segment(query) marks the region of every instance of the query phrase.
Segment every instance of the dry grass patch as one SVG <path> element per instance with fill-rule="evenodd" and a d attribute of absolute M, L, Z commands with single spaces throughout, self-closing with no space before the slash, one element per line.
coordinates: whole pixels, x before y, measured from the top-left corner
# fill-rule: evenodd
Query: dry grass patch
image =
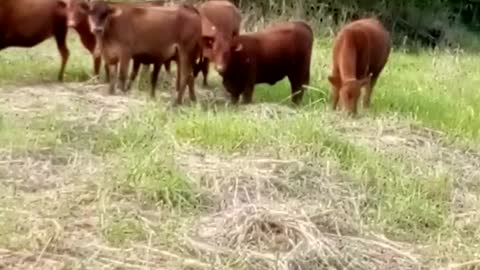
<path fill-rule="evenodd" d="M 459 188 L 474 184 L 475 174 L 467 174 L 476 165 L 475 154 L 467 155 L 459 147 L 445 145 L 437 135 L 428 135 L 402 122 L 386 118 L 348 120 L 332 113 L 264 103 L 234 108 L 214 105 L 217 96 L 207 89 L 202 99 L 210 109 L 187 105 L 175 110 L 161 101 L 149 102 L 143 93 L 134 92 L 128 96 L 106 96 L 99 87 L 86 84 L 68 84 L 64 87 L 54 84 L 47 87 L 24 87 L 2 91 L 0 110 L 5 112 L 0 140 L 6 142 L 0 151 L 0 208 L 0 261 L 9 269 L 115 268 L 130 269 L 154 268 L 159 269 L 211 269 L 218 266 L 227 269 L 303 269 L 318 268 L 343 269 L 418 269 L 422 267 L 442 265 L 459 260 L 454 257 L 462 252 L 461 260 L 475 258 L 475 244 L 466 240 L 475 239 L 477 216 L 473 206 L 475 191 Z M 405 236 L 411 243 L 393 241 L 372 232 L 381 232 L 388 236 Z M 451 191 L 449 177 L 455 177 L 459 186 Z M 434 174 L 437 167 L 446 168 L 447 174 Z M 449 223 L 457 213 L 459 218 L 454 227 Z M 459 211 L 462 202 L 471 212 Z M 433 238 L 439 238 L 437 247 L 433 248 Z M 438 153 L 444 157 L 439 161 L 434 158 Z M 459 169 L 450 174 L 448 168 Z M 452 202 L 457 208 L 449 209 Z"/>
<path fill-rule="evenodd" d="M 291 207 L 277 203 L 269 205 L 253 204 L 246 204 L 223 211 L 200 221 L 194 238 L 186 238 L 187 243 L 197 252 L 211 258 L 220 257 L 236 257 L 237 261 L 232 263 L 244 266 L 248 269 L 418 269 L 421 264 L 415 256 L 406 251 L 409 246 L 379 238 L 363 238 L 325 232 L 312 221 L 311 217 L 296 207 Z M 316 219 L 322 214 L 315 215 Z"/>

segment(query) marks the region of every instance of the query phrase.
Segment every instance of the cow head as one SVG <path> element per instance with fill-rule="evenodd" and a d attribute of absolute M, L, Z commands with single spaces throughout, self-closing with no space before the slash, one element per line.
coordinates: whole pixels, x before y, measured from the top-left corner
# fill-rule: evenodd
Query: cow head
<path fill-rule="evenodd" d="M 102 40 L 106 27 L 108 27 L 109 20 L 114 17 L 120 16 L 122 14 L 122 10 L 116 7 L 112 7 L 102 0 L 98 1 L 92 1 L 90 4 L 88 14 L 88 19 L 91 30 L 95 36 L 96 41 L 96 46 L 94 50 L 94 55 L 99 57 L 100 53 L 102 44 Z"/>
<path fill-rule="evenodd" d="M 224 37 L 220 35 L 217 35 L 213 43 L 212 51 L 213 61 L 215 65 L 216 70 L 222 75 L 227 69 L 231 61 L 232 57 L 239 53 L 243 50 L 243 45 L 237 37 L 229 39 Z"/>
<path fill-rule="evenodd" d="M 202 37 L 202 41 L 203 55 L 208 58 L 212 58 L 212 51 L 213 43 L 217 34 L 219 34 L 219 32 L 217 28 L 206 16 L 202 15 L 201 15 Z"/>
<path fill-rule="evenodd" d="M 80 23 L 87 22 L 88 18 L 89 8 L 89 4 L 90 0 L 70 0 L 70 4 L 67 10 L 67 14 L 68 24 L 69 27 L 77 27 Z"/>
<path fill-rule="evenodd" d="M 61 12 L 61 14 L 65 16 L 67 20 L 67 26 L 74 28 L 78 26 L 82 22 L 87 22 L 87 15 L 89 8 L 88 2 L 91 0 L 57 0 L 58 7 Z"/>
<path fill-rule="evenodd" d="M 339 91 L 342 104 L 344 108 L 350 113 L 356 113 L 357 107 L 357 101 L 360 96 L 361 92 L 361 88 L 368 85 L 370 82 L 372 74 L 370 74 L 364 78 L 360 79 L 351 79 L 343 81 L 338 77 L 330 76 L 329 75 L 328 79 L 335 91 Z"/>
<path fill-rule="evenodd" d="M 112 17 L 116 17 L 122 15 L 122 10 L 119 8 L 110 6 L 110 5 L 102 0 L 100 1 L 95 1 L 91 2 L 90 7 L 88 14 L 89 22 L 91 31 L 96 35 L 103 36 L 106 27 L 109 21 Z"/>

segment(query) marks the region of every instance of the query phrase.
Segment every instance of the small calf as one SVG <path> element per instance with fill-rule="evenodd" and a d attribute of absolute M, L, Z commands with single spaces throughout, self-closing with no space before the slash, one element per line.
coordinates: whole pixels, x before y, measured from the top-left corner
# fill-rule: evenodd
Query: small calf
<path fill-rule="evenodd" d="M 370 105 L 371 94 L 376 82 L 388 59 L 391 48 L 391 42 L 390 35 L 381 23 L 375 18 L 365 18 L 354 21 L 348 24 L 341 29 L 336 37 L 333 50 L 333 59 L 332 72 L 328 79 L 332 86 L 332 107 L 335 111 L 340 98 L 342 100 L 343 106 L 350 114 L 357 115 L 357 104 L 361 94 L 361 88 L 366 87 L 363 100 L 363 107 L 367 109 Z"/>
<path fill-rule="evenodd" d="M 136 58 L 150 61 L 154 63 L 162 63 L 174 59 L 177 63 L 177 104 L 181 104 L 183 100 L 183 95 L 186 87 L 189 86 L 190 97 L 192 101 L 196 100 L 194 90 L 193 66 L 201 51 L 201 21 L 199 13 L 193 6 L 185 4 L 166 7 L 136 7 L 122 8 L 110 5 L 103 1 L 91 2 L 89 18 L 90 23 L 96 38 L 96 45 L 95 54 L 102 54 L 105 61 L 110 67 L 110 73 L 116 78 L 116 65 L 120 64 L 119 81 L 121 90 L 126 91 L 126 79 L 130 58 Z M 110 94 L 115 92 L 115 80 L 110 80 Z M 152 76 L 157 80 L 159 68 L 154 69 Z M 155 87 L 152 83 L 152 98 Z"/>
<path fill-rule="evenodd" d="M 63 2 L 66 9 L 67 22 L 67 26 L 76 30 L 84 47 L 92 54 L 94 65 L 94 75 L 98 77 L 100 72 L 101 60 L 101 56 L 94 56 L 94 50 L 96 45 L 95 34 L 91 31 L 88 19 L 88 15 L 90 11 L 90 5 L 89 7 L 90 0 L 58 0 Z M 110 5 L 118 7 L 147 6 L 160 6 L 164 4 L 164 1 L 150 1 L 148 2 L 122 3 L 113 3 Z M 105 65 L 106 81 L 110 82 L 110 77 L 108 65 Z M 137 63 L 137 59 L 133 59 L 134 65 L 139 65 L 145 63 Z M 132 76 L 134 80 L 136 76 Z"/>

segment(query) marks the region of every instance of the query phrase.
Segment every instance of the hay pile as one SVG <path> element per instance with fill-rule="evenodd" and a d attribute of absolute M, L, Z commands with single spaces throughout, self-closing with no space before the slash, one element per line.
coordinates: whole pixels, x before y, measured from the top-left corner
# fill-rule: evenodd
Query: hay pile
<path fill-rule="evenodd" d="M 420 264 L 416 257 L 404 251 L 406 247 L 378 237 L 362 238 L 322 232 L 312 219 L 300 210 L 294 210 L 285 205 L 268 205 L 246 204 L 234 209 L 229 209 L 211 216 L 200 221 L 192 237 L 186 236 L 187 243 L 195 252 L 211 258 L 236 257 L 240 263 L 243 259 L 250 269 L 280 269 L 284 270 L 311 269 L 420 269 Z"/>

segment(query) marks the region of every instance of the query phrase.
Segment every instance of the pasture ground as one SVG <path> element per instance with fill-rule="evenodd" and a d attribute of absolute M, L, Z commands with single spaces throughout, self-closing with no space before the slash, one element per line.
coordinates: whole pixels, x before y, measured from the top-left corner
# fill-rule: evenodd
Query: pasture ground
<path fill-rule="evenodd" d="M 480 76 L 479 57 L 462 51 L 423 51 L 414 55 L 395 50 L 374 92 L 372 110 L 352 119 L 331 111 L 328 102 L 329 90 L 330 42 L 318 39 L 312 62 L 312 86 L 299 109 L 290 105 L 288 82 L 256 88 L 255 104 L 236 108 L 227 105 L 218 78 L 212 68 L 208 90 L 197 86 L 200 102 L 175 108 L 170 105 L 169 78 L 162 70 L 161 79 L 164 85 L 156 101 L 149 100 L 147 92 L 135 89 L 128 95 L 106 96 L 106 86 L 89 80 L 92 68 L 91 58 L 74 37 L 70 37 L 71 55 L 64 84 L 55 82 L 60 60 L 52 40 L 32 49 L 6 49 L 0 55 L 0 269 L 480 269 L 480 155 L 479 148 Z M 145 77 L 138 88 L 148 88 Z"/>

